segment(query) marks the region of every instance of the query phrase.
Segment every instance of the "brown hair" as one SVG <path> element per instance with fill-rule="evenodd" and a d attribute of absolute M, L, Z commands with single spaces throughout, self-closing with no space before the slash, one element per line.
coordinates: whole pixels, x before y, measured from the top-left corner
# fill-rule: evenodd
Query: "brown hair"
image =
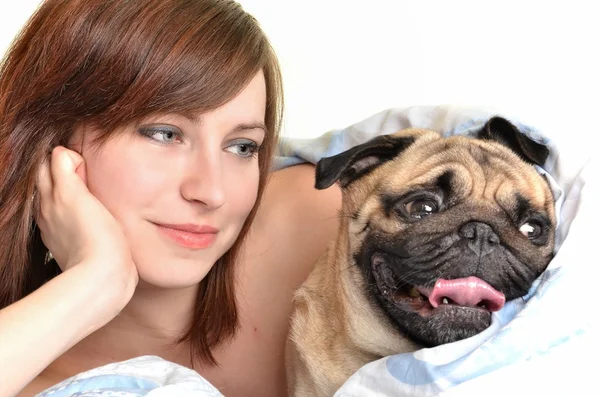
<path fill-rule="evenodd" d="M 32 196 L 38 167 L 54 146 L 66 145 L 77 126 L 91 124 L 104 132 L 101 140 L 105 142 L 118 127 L 152 114 L 172 112 L 182 113 L 210 111 L 226 103 L 242 90 L 260 70 L 264 72 L 267 91 L 266 124 L 268 132 L 259 156 L 260 178 L 257 203 L 248 218 L 236 243 L 218 262 L 201 282 L 196 311 L 191 326 L 180 342 L 191 341 L 192 354 L 204 362 L 215 363 L 212 349 L 235 334 L 238 322 L 234 288 L 234 263 L 262 196 L 281 121 L 283 102 L 280 72 L 275 54 L 256 20 L 232 0 L 46 0 L 30 19 L 9 50 L 0 68 L 0 242 L 0 309 L 20 299 L 60 272 L 57 266 L 43 266 L 47 250 L 33 219 Z"/>

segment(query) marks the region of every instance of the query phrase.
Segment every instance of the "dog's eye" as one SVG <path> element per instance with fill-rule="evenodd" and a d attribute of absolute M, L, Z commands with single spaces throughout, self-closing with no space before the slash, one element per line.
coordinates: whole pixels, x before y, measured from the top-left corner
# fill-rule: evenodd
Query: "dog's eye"
<path fill-rule="evenodd" d="M 434 200 L 430 199 L 416 199 L 418 200 L 411 201 L 405 204 L 405 208 L 406 212 L 411 218 L 416 219 L 421 219 L 426 216 L 430 215 L 438 211 L 438 204 Z"/>
<path fill-rule="evenodd" d="M 534 214 L 522 220 L 520 224 L 519 231 L 521 233 L 532 243 L 539 246 L 545 245 L 548 241 L 551 231 L 550 222 L 546 216 L 539 214 Z"/>
<path fill-rule="evenodd" d="M 542 225 L 535 221 L 529 221 L 524 223 L 523 223 L 519 229 L 522 234 L 527 237 L 531 240 L 535 239 L 541 236 L 543 231 Z"/>

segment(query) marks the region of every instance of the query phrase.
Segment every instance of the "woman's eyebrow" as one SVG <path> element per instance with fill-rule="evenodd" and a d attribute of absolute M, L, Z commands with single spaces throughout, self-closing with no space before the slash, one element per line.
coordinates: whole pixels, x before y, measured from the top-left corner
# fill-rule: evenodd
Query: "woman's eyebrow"
<path fill-rule="evenodd" d="M 267 133 L 267 129 L 264 123 L 262 122 L 256 122 L 254 123 L 241 123 L 237 125 L 237 126 L 233 128 L 232 132 L 238 132 L 246 130 L 259 129 L 263 130 L 264 133 Z"/>
<path fill-rule="evenodd" d="M 241 123 L 234 127 L 231 132 L 238 132 L 246 130 L 260 129 L 267 133 L 267 128 L 264 122 L 258 121 L 259 122 Z M 189 121 L 194 124 L 202 124 L 202 116 L 195 115 L 190 113 L 180 113 L 181 116 L 185 118 Z"/>
<path fill-rule="evenodd" d="M 182 117 L 188 120 L 190 123 L 195 124 L 201 124 L 202 122 L 202 117 L 193 113 L 194 112 L 178 112 L 174 115 Z"/>

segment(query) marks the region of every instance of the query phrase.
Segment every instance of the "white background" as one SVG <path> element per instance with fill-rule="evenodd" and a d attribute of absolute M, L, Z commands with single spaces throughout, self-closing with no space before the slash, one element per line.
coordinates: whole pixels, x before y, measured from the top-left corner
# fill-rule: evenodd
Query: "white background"
<path fill-rule="evenodd" d="M 286 113 L 284 133 L 288 136 L 313 137 L 330 129 L 344 127 L 389 107 L 420 105 L 453 104 L 492 107 L 551 133 L 554 138 L 575 150 L 592 150 L 600 130 L 596 117 L 600 87 L 600 13 L 593 1 L 436 1 L 372 0 L 367 1 L 339 0 L 241 0 L 242 5 L 257 18 L 270 38 L 282 62 L 286 95 Z M 0 54 L 5 50 L 16 33 L 38 4 L 38 0 L 3 1 L 0 7 Z"/>
<path fill-rule="evenodd" d="M 452 104 L 490 106 L 512 114 L 552 135 L 563 150 L 576 154 L 595 150 L 600 130 L 597 116 L 600 103 L 600 14 L 594 1 L 493 1 L 361 0 L 241 0 L 245 8 L 257 17 L 274 45 L 282 63 L 287 102 L 284 134 L 289 136 L 312 137 L 331 129 L 344 127 L 389 107 L 419 105 Z M 0 55 L 5 51 L 13 37 L 37 5 L 39 0 L 0 0 Z M 591 218 L 579 219 L 582 236 L 594 236 L 598 223 Z M 571 252 L 580 253 L 573 264 L 590 259 L 591 246 L 585 243 L 580 247 L 571 246 Z M 588 194 L 588 206 L 593 216 L 595 198 Z"/>

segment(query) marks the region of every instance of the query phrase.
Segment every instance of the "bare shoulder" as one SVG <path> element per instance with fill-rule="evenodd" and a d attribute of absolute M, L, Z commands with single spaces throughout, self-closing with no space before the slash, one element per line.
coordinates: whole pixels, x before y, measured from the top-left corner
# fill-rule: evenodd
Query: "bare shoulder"
<path fill-rule="evenodd" d="M 315 179 L 315 169 L 313 164 L 303 164 L 283 169 L 272 174 L 266 188 L 265 194 L 253 228 L 252 237 L 257 246 L 262 247 L 271 259 L 278 259 L 286 263 L 291 276 L 304 280 L 314 264 L 323 253 L 336 234 L 339 224 L 338 212 L 341 206 L 341 191 L 336 185 L 324 190 L 319 190 L 314 187 Z M 298 279 L 290 281 L 298 283 Z"/>
<path fill-rule="evenodd" d="M 327 189 L 319 190 L 315 188 L 315 167 L 311 164 L 302 164 L 283 169 L 272 174 L 266 189 L 263 205 L 263 215 L 269 217 L 274 215 L 295 218 L 305 226 L 315 226 L 315 222 L 319 224 L 327 224 L 331 226 L 337 226 L 337 219 L 338 211 L 341 205 L 341 193 L 336 184 Z M 270 209 L 279 212 L 274 214 Z"/>
<path fill-rule="evenodd" d="M 285 349 L 288 335 L 289 321 L 293 308 L 293 295 L 308 276 L 314 265 L 334 238 L 338 228 L 338 210 L 341 204 L 341 194 L 337 187 L 324 190 L 314 189 L 315 170 L 313 165 L 298 165 L 271 173 L 260 207 L 242 248 L 237 267 L 238 286 L 236 292 L 240 317 L 240 329 L 235 339 L 218 359 L 224 368 L 241 369 L 232 372 L 231 381 L 241 390 L 246 390 L 248 385 L 259 380 L 264 391 L 261 395 L 282 395 L 285 390 Z"/>

